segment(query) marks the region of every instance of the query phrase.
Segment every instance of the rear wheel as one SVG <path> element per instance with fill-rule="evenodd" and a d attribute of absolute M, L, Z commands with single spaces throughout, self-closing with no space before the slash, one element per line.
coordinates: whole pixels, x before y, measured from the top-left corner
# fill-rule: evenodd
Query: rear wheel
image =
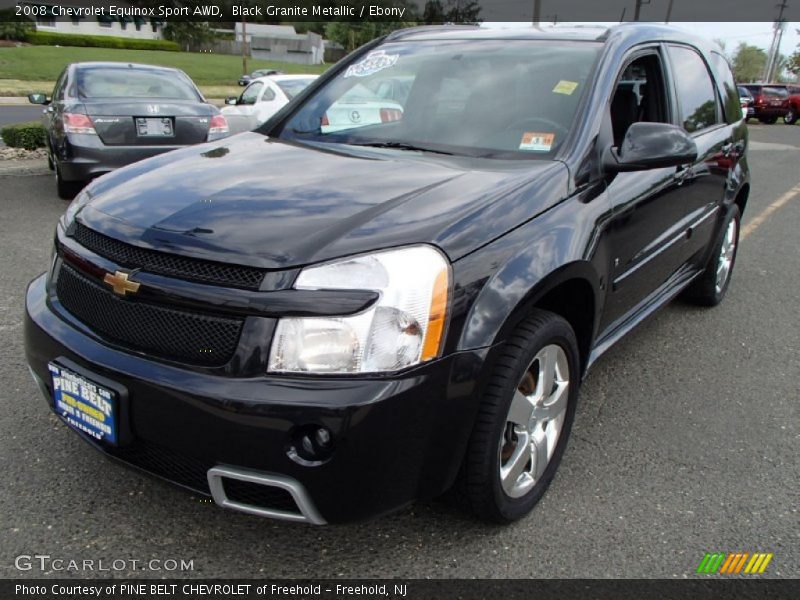
<path fill-rule="evenodd" d="M 794 108 L 790 108 L 788 113 L 783 117 L 784 122 L 791 125 L 795 123 L 798 118 L 798 114 Z"/>
<path fill-rule="evenodd" d="M 541 498 L 552 480 L 564 452 L 574 417 L 580 379 L 579 358 L 576 339 L 571 327 L 563 318 L 550 312 L 535 310 L 518 328 L 505 345 L 483 398 L 456 487 L 462 503 L 479 518 L 498 523 L 508 523 L 525 516 Z"/>
<path fill-rule="evenodd" d="M 83 182 L 77 181 L 67 181 L 63 179 L 60 167 L 57 162 L 54 162 L 54 169 L 56 178 L 57 192 L 59 197 L 66 200 L 72 200 L 84 186 Z"/>
<path fill-rule="evenodd" d="M 702 275 L 695 280 L 687 289 L 686 297 L 696 303 L 705 306 L 715 306 L 722 301 L 728 288 L 735 263 L 739 237 L 740 211 L 735 204 L 730 210 L 721 228 L 711 256 Z"/>

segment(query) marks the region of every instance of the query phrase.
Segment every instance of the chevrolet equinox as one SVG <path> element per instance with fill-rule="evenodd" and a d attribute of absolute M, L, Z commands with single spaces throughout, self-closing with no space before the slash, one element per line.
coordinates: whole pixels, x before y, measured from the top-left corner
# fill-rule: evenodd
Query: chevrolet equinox
<path fill-rule="evenodd" d="M 600 354 L 678 293 L 703 305 L 718 305 L 727 291 L 736 256 L 739 222 L 748 198 L 747 133 L 731 69 L 717 48 L 667 26 L 630 24 L 613 27 L 498 30 L 453 26 L 401 30 L 368 44 L 332 68 L 256 131 L 146 159 L 96 179 L 73 201 L 57 225 L 51 267 L 26 290 L 26 349 L 29 366 L 51 409 L 72 429 L 106 455 L 210 497 L 223 507 L 275 518 L 321 524 L 365 519 L 452 490 L 452 496 L 480 519 L 505 523 L 525 516 L 544 494 L 562 458 L 575 414 L 580 382 Z"/>

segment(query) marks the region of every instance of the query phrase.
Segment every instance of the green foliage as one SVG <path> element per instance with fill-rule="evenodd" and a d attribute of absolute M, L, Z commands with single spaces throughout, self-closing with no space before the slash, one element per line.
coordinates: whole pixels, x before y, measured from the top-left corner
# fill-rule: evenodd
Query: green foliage
<path fill-rule="evenodd" d="M 477 23 L 481 21 L 480 15 L 481 9 L 480 3 L 476 0 L 429 0 L 425 5 L 422 18 L 423 22 L 427 24 L 432 24 L 449 22 L 454 23 Z"/>
<path fill-rule="evenodd" d="M 23 148 L 29 150 L 45 147 L 46 141 L 46 131 L 44 127 L 41 123 L 34 121 L 10 125 L 3 127 L 0 131 L 0 135 L 6 145 L 10 147 Z"/>
<path fill-rule="evenodd" d="M 164 37 L 176 43 L 182 48 L 188 50 L 190 46 L 198 46 L 213 40 L 215 36 L 207 23 L 192 21 L 170 21 L 163 30 Z"/>
<path fill-rule="evenodd" d="M 26 18 L 18 17 L 13 9 L 0 10 L 0 39 L 11 40 L 24 41 L 27 34 L 35 29 L 32 22 Z"/>
<path fill-rule="evenodd" d="M 732 64 L 735 77 L 738 82 L 751 82 L 759 80 L 763 75 L 767 59 L 767 55 L 765 51 L 758 47 L 742 42 L 738 46 L 733 58 Z"/>
<path fill-rule="evenodd" d="M 795 75 L 800 76 L 800 46 L 788 59 L 786 66 L 786 69 L 790 72 Z"/>
<path fill-rule="evenodd" d="M 90 47 L 142 50 L 180 51 L 179 45 L 172 41 L 139 39 L 109 36 L 97 36 L 77 34 L 65 34 L 37 31 L 31 31 L 26 34 L 25 41 L 35 45 Z"/>

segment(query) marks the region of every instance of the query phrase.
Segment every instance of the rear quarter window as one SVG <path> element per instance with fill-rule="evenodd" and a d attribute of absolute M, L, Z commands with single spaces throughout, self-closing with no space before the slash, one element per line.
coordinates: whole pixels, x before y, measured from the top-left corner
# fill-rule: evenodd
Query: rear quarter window
<path fill-rule="evenodd" d="M 737 88 L 731 68 L 726 58 L 718 52 L 711 52 L 710 57 L 719 93 L 723 101 L 723 108 L 726 122 L 731 123 L 738 121 L 742 117 L 742 112 Z"/>

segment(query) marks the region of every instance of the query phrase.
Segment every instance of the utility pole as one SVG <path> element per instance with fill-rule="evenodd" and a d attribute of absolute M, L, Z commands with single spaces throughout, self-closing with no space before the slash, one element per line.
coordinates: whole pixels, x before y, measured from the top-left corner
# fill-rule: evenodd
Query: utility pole
<path fill-rule="evenodd" d="M 635 5 L 634 22 L 638 22 L 640 17 L 641 6 L 650 4 L 650 0 L 636 0 Z"/>
<path fill-rule="evenodd" d="M 534 0 L 533 11 L 533 26 L 539 27 L 540 23 L 541 13 L 541 4 L 542 0 Z"/>
<path fill-rule="evenodd" d="M 668 6 L 665 19 L 665 23 L 667 24 L 670 22 L 673 6 L 674 0 L 669 0 Z"/>
<path fill-rule="evenodd" d="M 248 73 L 247 68 L 247 49 L 248 45 L 247 42 L 246 19 L 246 11 L 243 11 L 242 18 L 242 70 L 243 68 L 242 74 L 244 75 Z"/>
<path fill-rule="evenodd" d="M 763 78 L 765 82 L 771 82 L 774 75 L 773 71 L 777 65 L 785 22 L 783 19 L 784 10 L 788 7 L 787 0 L 781 0 L 780 4 L 776 5 L 779 9 L 778 17 L 774 24 L 773 37 Z"/>

